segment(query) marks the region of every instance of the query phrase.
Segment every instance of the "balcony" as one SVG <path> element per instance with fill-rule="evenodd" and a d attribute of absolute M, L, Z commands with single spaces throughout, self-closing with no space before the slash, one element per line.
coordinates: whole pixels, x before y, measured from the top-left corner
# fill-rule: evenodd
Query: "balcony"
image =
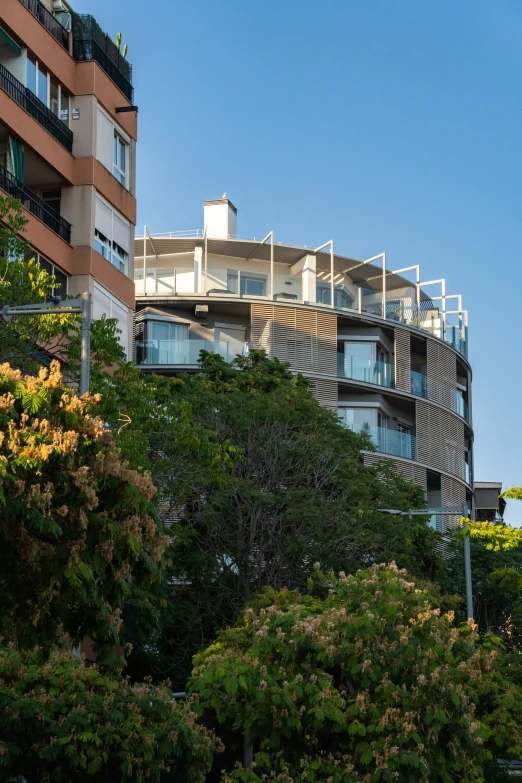
<path fill-rule="evenodd" d="M 70 243 L 71 229 L 71 225 L 32 191 L 10 173 L 4 167 L 0 166 L 0 188 L 14 198 L 22 202 L 23 207 L 30 212 L 68 243 Z"/>
<path fill-rule="evenodd" d="M 53 37 L 68 51 L 69 46 L 69 33 L 43 4 L 38 0 L 20 0 L 25 7 L 30 11 Z"/>
<path fill-rule="evenodd" d="M 351 355 L 346 353 L 338 352 L 338 376 L 369 383 L 371 383 L 395 389 L 394 368 L 392 364 L 380 361 L 373 361 L 360 356 Z"/>
<path fill-rule="evenodd" d="M 415 460 L 417 455 L 416 444 L 416 437 L 410 434 L 380 427 L 367 427 L 365 430 L 376 447 L 378 452 L 403 458 Z"/>
<path fill-rule="evenodd" d="M 242 354 L 244 346 L 242 342 L 228 341 L 211 341 L 200 339 L 171 340 L 167 339 L 163 340 L 159 339 L 142 340 L 136 339 L 136 364 L 140 366 L 165 366 L 169 365 L 176 366 L 197 366 L 201 350 L 215 353 L 223 357 L 227 362 L 231 362 L 238 354 Z"/>
<path fill-rule="evenodd" d="M 27 112 L 49 133 L 70 152 L 72 152 L 73 134 L 71 130 L 40 100 L 27 88 L 12 75 L 4 66 L 0 64 L 0 87 Z"/>
<path fill-rule="evenodd" d="M 119 49 L 107 34 L 103 32 L 92 15 L 86 14 L 78 14 L 73 11 L 72 16 L 73 40 L 73 55 L 76 61 L 96 61 L 132 104 L 133 99 L 132 74 L 132 66 L 122 55 Z"/>

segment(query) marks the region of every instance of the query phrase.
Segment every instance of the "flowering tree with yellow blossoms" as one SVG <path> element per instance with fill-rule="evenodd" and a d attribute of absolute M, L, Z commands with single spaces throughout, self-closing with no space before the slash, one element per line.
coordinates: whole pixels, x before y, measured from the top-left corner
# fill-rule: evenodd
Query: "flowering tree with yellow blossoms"
<path fill-rule="evenodd" d="M 197 657 L 190 687 L 201 697 L 200 709 L 226 742 L 225 760 L 217 760 L 222 782 L 324 783 L 448 783 L 455 780 L 477 783 L 495 780 L 496 756 L 516 758 L 522 749 L 520 688 L 502 676 L 497 651 L 478 647 L 475 628 L 468 624 L 456 628 L 452 610 L 441 610 L 440 597 L 431 586 L 415 584 L 393 564 L 376 566 L 349 576 L 320 573 L 310 596 L 288 591 L 266 590 L 246 611 L 241 623 L 220 633 L 217 642 Z M 243 766 L 243 735 L 252 749 L 253 763 Z"/>
<path fill-rule="evenodd" d="M 38 377 L 24 375 L 7 364 L 0 365 L 0 635 L 20 647 L 50 647 L 66 635 L 76 643 L 87 637 L 92 638 L 101 659 L 112 657 L 119 642 L 124 606 L 137 588 L 143 595 L 160 576 L 168 539 L 156 522 L 152 500 L 155 490 L 149 474 L 131 469 L 122 460 L 113 435 L 97 413 L 100 396 L 86 394 L 80 397 L 64 384 L 58 363 L 53 362 L 49 371 L 42 369 Z"/>

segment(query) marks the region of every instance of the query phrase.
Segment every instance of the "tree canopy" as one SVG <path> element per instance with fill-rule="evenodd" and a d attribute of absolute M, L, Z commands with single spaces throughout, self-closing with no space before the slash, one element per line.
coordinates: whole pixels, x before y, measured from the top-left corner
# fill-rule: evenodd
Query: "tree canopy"
<path fill-rule="evenodd" d="M 213 733 L 197 722 L 191 703 L 176 701 L 167 687 L 143 683 L 134 685 L 117 677 L 113 678 L 65 652 L 55 652 L 43 666 L 37 653 L 24 653 L 0 647 L 0 782 L 5 783 L 22 777 L 29 783 L 86 783 L 95 780 L 99 783 L 121 783 L 129 781 L 204 783 L 206 771 L 220 745 Z"/>
<path fill-rule="evenodd" d="M 501 675 L 497 650 L 478 647 L 472 624 L 454 625 L 454 611 L 445 609 L 434 586 L 413 583 L 404 570 L 382 564 L 350 575 L 318 574 L 306 596 L 294 591 L 266 590 L 252 602 L 237 625 L 221 632 L 214 644 L 196 658 L 190 688 L 200 696 L 199 710 L 228 739 L 225 760 L 219 759 L 222 783 L 234 781 L 290 783 L 294 781 L 328 781 L 332 783 L 370 783 L 414 780 L 425 783 L 459 780 L 478 783 L 484 780 L 484 770 L 495 767 L 495 754 L 520 753 L 522 733 L 518 722 L 521 691 Z M 244 734 L 253 747 L 253 764 L 243 769 L 241 739 Z M 496 735 L 496 723 L 502 723 L 502 736 Z"/>
<path fill-rule="evenodd" d="M 0 366 L 0 633 L 22 647 L 51 646 L 65 633 L 77 643 L 87 635 L 95 641 L 99 653 L 114 649 L 120 640 L 119 630 L 123 606 L 135 589 L 149 589 L 160 577 L 163 556 L 168 540 L 157 521 L 152 501 L 155 490 L 149 473 L 130 469 L 121 458 L 112 433 L 97 414 L 99 396 L 86 394 L 81 397 L 65 386 L 57 363 L 53 362 L 49 371 L 42 369 L 38 377 L 23 375 L 6 364 Z"/>
<path fill-rule="evenodd" d="M 155 401 L 149 412 L 149 456 L 154 480 L 169 509 L 167 513 L 173 544 L 169 551 L 171 584 L 164 598 L 160 634 L 141 651 L 149 658 L 139 672 L 156 668 L 159 674 L 171 677 L 181 686 L 188 673 L 192 654 L 210 642 L 218 628 L 235 621 L 250 596 L 266 586 L 304 589 L 315 561 L 320 560 L 328 568 L 352 570 L 371 562 L 392 558 L 415 572 L 423 568 L 432 575 L 438 569 L 438 559 L 434 552 L 434 533 L 418 518 L 412 521 L 379 513 L 380 507 L 417 508 L 425 504 L 420 490 L 384 467 L 365 467 L 359 451 L 373 448 L 366 436 L 344 429 L 334 413 L 321 407 L 313 397 L 306 379 L 293 375 L 285 364 L 256 351 L 229 364 L 215 354 L 203 354 L 199 374 L 162 379 L 155 377 L 144 385 L 152 388 Z M 188 417 L 193 439 L 177 439 L 183 417 Z M 177 444 L 193 444 L 192 455 L 182 446 L 183 460 Z M 132 438 L 132 423 L 125 437 Z"/>

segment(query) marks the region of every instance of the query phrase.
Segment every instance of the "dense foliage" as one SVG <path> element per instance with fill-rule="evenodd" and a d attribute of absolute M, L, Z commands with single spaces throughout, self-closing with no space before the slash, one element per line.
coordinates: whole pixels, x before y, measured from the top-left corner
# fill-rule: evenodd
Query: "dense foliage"
<path fill-rule="evenodd" d="M 380 513 L 380 507 L 408 508 L 423 506 L 422 492 L 387 469 L 364 467 L 359 451 L 373 448 L 366 437 L 342 428 L 335 414 L 321 407 L 313 398 L 306 379 L 292 374 L 285 364 L 254 351 L 248 358 L 240 357 L 231 365 L 213 354 L 203 355 L 198 375 L 150 380 L 140 398 L 141 434 L 146 424 L 150 467 L 166 509 L 174 544 L 170 550 L 172 583 L 165 595 L 159 634 L 146 646 L 135 650 L 147 660 L 134 660 L 138 672 L 157 671 L 159 676 L 170 676 L 181 689 L 189 672 L 192 654 L 212 640 L 217 629 L 235 621 L 249 597 L 265 586 L 305 589 L 314 562 L 320 560 L 327 568 L 353 570 L 368 562 L 394 559 L 414 572 L 436 573 L 438 562 L 434 552 L 434 535 L 418 517 L 413 521 Z M 149 407 L 148 424 L 143 421 L 143 399 Z M 132 438 L 133 422 L 122 433 L 122 437 Z"/>
<path fill-rule="evenodd" d="M 91 395 L 80 397 L 64 385 L 57 363 L 52 363 L 50 371 L 41 370 L 39 377 L 25 376 L 8 365 L 0 365 L 0 627 L 2 635 L 24 647 L 53 645 L 65 631 L 76 643 L 88 635 L 95 641 L 99 653 L 112 650 L 118 642 L 124 604 L 136 589 L 149 589 L 160 577 L 163 554 L 168 540 L 157 524 L 152 500 L 155 490 L 149 474 L 130 469 L 122 459 L 111 433 L 97 414 L 98 397 Z"/>
<path fill-rule="evenodd" d="M 520 691 L 516 685 L 505 687 L 502 675 L 496 668 L 497 651 L 476 647 L 477 638 L 470 625 L 454 626 L 453 611 L 441 611 L 440 596 L 429 586 L 417 586 L 393 564 L 376 566 L 349 576 L 328 574 L 307 597 L 296 592 L 265 590 L 246 611 L 241 623 L 220 633 L 217 642 L 197 658 L 190 687 L 201 697 L 201 705 L 237 743 L 229 743 L 221 781 L 262 782 L 324 781 L 342 783 L 389 781 L 429 783 L 458 780 L 479 783 L 494 757 L 488 745 L 500 753 L 521 751 Z M 237 735 L 245 734 L 253 745 L 254 763 L 244 770 Z M 502 722 L 503 738 L 496 737 L 497 723 Z"/>
<path fill-rule="evenodd" d="M 64 652 L 56 653 L 42 666 L 36 654 L 23 654 L 11 649 L 0 648 L 0 781 L 5 782 L 23 778 L 29 783 L 81 783 L 95 780 L 99 783 L 117 783 L 128 781 L 203 783 L 214 752 L 219 746 L 213 735 L 197 722 L 190 703 L 176 702 L 168 688 L 145 684 L 133 685 L 119 678 L 111 678 Z"/>

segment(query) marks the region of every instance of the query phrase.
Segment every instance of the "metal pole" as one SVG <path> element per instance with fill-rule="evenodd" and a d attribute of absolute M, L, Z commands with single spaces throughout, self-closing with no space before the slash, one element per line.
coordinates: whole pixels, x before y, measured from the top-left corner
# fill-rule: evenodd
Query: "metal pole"
<path fill-rule="evenodd" d="M 146 285 L 146 275 L 147 271 L 146 266 L 146 239 L 147 229 L 145 224 L 144 227 L 144 246 L 143 269 L 143 280 L 144 290 L 143 292 L 145 296 L 147 294 Z"/>
<path fill-rule="evenodd" d="M 90 348 L 91 326 L 91 296 L 90 292 L 84 292 L 82 296 L 81 327 L 81 357 L 80 380 L 80 396 L 89 392 L 90 382 Z"/>

